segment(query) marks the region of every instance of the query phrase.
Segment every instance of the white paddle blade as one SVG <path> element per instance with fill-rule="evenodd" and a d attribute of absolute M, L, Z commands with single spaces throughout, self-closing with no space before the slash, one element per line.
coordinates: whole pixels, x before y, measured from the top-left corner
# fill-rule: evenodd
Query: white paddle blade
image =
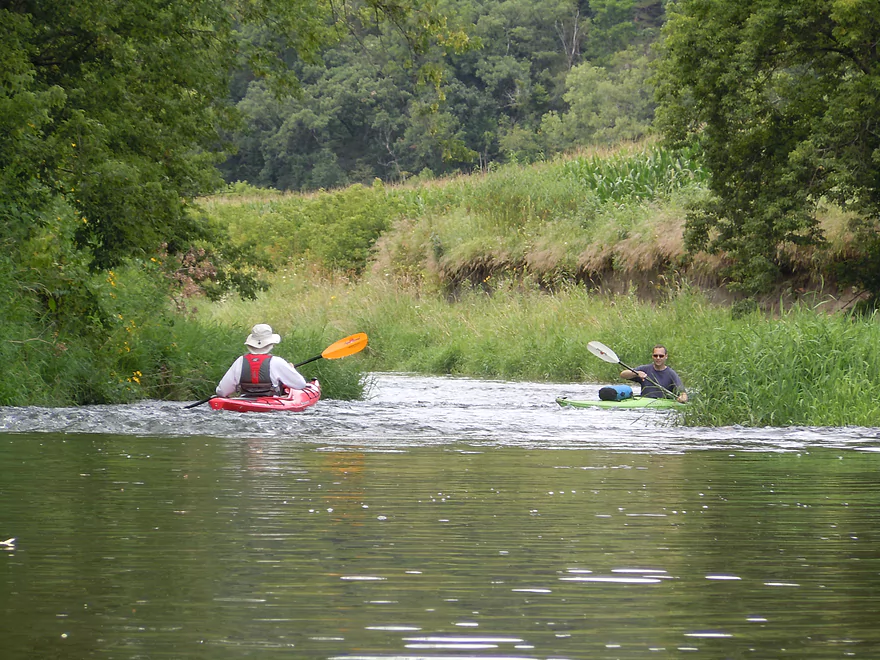
<path fill-rule="evenodd" d="M 617 364 L 619 361 L 618 357 L 612 349 L 597 341 L 590 341 L 587 346 L 589 351 L 604 361 Z"/>

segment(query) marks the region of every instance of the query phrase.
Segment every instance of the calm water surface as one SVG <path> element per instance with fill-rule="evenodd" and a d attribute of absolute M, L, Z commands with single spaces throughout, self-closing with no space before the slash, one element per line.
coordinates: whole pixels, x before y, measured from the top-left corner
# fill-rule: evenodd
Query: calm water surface
<path fill-rule="evenodd" d="M 595 397 L 599 386 L 528 384 L 376 374 L 372 398 L 362 402 L 324 401 L 302 415 L 225 413 L 161 402 L 70 409 L 0 408 L 0 540 L 16 538 L 0 551 L 0 644 L 4 658 L 230 658 L 436 659 L 457 658 L 880 658 L 880 428 L 684 429 L 669 427 L 669 413 L 564 409 L 552 402 L 556 395 Z"/>

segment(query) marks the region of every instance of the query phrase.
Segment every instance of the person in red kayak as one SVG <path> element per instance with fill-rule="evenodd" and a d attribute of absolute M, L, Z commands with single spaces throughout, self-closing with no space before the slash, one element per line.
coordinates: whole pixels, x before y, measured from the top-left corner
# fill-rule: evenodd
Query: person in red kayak
<path fill-rule="evenodd" d="M 250 352 L 237 358 L 220 381 L 215 392 L 221 397 L 227 397 L 237 391 L 246 397 L 267 396 L 280 396 L 285 394 L 287 389 L 305 389 L 308 384 L 304 378 L 292 365 L 282 358 L 270 354 L 275 345 L 281 342 L 281 335 L 275 334 L 269 324 L 256 324 L 244 342 Z"/>
<path fill-rule="evenodd" d="M 652 351 L 652 364 L 639 366 L 634 370 L 626 369 L 621 372 L 620 377 L 627 380 L 637 380 L 641 386 L 641 396 L 652 398 L 665 398 L 668 392 L 674 393 L 676 400 L 682 403 L 687 402 L 687 393 L 678 374 L 672 368 L 667 366 L 668 351 L 663 345 L 655 345 Z"/>

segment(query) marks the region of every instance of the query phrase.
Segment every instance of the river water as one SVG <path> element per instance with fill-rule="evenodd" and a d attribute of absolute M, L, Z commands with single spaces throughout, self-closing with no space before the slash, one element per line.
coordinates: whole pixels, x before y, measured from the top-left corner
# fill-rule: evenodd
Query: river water
<path fill-rule="evenodd" d="M 0 547 L 0 641 L 4 658 L 309 658 L 345 659 L 782 658 L 880 658 L 880 428 L 694 429 L 671 426 L 673 412 L 560 408 L 554 397 L 597 398 L 598 386 L 518 383 L 375 373 L 369 399 L 358 402 L 323 401 L 302 414 L 238 414 L 167 402 L 57 409 L 0 407 L 0 540 L 15 539 Z"/>

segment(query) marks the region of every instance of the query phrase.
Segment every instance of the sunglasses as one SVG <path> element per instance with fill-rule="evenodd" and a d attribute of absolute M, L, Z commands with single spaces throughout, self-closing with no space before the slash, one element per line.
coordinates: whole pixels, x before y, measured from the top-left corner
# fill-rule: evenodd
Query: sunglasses
<path fill-rule="evenodd" d="M 655 358 L 662 358 L 667 356 L 664 354 L 653 354 L 652 357 Z"/>

